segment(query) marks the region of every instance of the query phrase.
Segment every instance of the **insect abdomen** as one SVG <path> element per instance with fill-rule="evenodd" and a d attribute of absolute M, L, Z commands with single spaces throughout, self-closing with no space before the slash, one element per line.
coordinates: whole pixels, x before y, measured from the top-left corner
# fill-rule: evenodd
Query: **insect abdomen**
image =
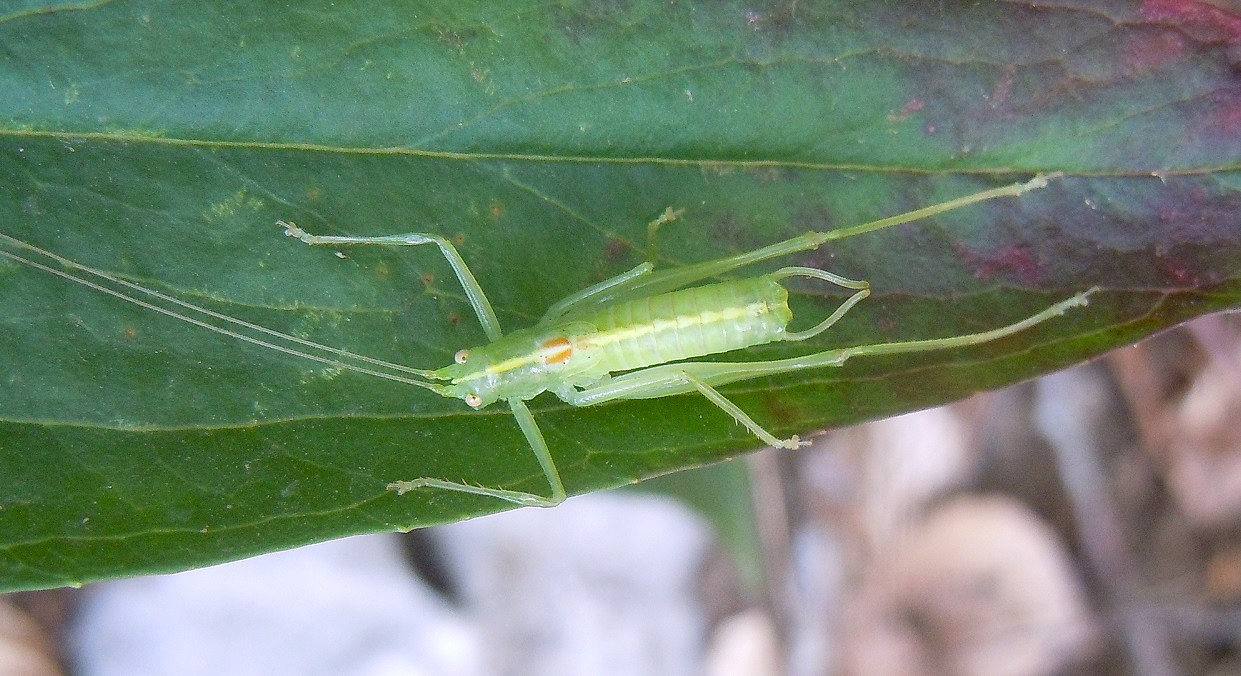
<path fill-rule="evenodd" d="M 707 285 L 621 303 L 604 309 L 584 320 L 595 325 L 599 332 L 588 339 L 589 348 L 599 351 L 608 371 L 621 371 L 739 349 L 778 340 L 792 318 L 787 291 L 776 282 L 766 276 Z"/>

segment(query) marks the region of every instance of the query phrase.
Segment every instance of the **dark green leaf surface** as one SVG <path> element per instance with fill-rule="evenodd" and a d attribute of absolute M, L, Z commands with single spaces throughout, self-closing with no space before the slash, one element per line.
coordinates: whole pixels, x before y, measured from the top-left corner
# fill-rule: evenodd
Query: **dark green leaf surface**
<path fill-rule="evenodd" d="M 348 250 L 345 258 L 283 238 L 275 220 L 293 220 L 314 233 L 369 235 L 431 230 L 455 239 L 508 329 L 529 325 L 556 299 L 652 258 L 663 267 L 741 252 L 804 232 L 842 227 L 1051 171 L 1067 174 L 1046 189 L 851 240 L 779 263 L 812 265 L 870 281 L 876 293 L 813 344 L 765 345 L 734 358 L 777 358 L 842 345 L 956 335 L 1007 324 L 1092 285 L 1102 287 L 1090 306 L 1018 336 L 969 350 L 853 361 L 841 369 L 799 373 L 727 387 L 726 394 L 777 434 L 803 433 L 928 406 L 1060 368 L 1241 300 L 1241 18 L 1188 1 L 1044 3 L 766 2 L 438 2 L 330 3 L 125 2 L 49 3 L 0 1 L 0 231 L 75 260 L 249 321 L 354 351 L 415 366 L 436 367 L 484 337 L 447 266 L 434 250 Z M 506 507 L 493 500 L 429 490 L 398 497 L 384 488 L 389 481 L 429 476 L 544 493 L 545 482 L 511 416 L 500 405 L 479 411 L 407 386 L 353 374 L 237 342 L 12 262 L 0 264 L 0 588 L 30 588 L 191 567 L 348 534 L 436 524 Z M 546 395 L 531 402 L 571 492 L 578 493 L 718 460 L 759 444 L 709 403 L 691 395 L 576 410 Z M 814 284 L 796 287 L 797 327 L 815 322 L 841 298 Z M 686 212 L 649 239 L 646 225 L 669 206 Z"/>

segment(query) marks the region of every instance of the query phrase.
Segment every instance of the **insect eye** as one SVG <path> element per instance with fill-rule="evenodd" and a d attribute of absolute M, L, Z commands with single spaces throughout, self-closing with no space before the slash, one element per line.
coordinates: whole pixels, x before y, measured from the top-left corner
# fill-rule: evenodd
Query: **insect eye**
<path fill-rule="evenodd" d="M 464 364 L 468 358 L 470 351 L 467 349 L 462 349 L 455 353 L 454 357 L 454 361 L 459 364 Z"/>
<path fill-rule="evenodd" d="M 481 406 L 483 402 L 481 397 L 474 393 L 470 393 L 466 395 L 464 400 L 469 406 L 473 408 L 477 408 Z"/>

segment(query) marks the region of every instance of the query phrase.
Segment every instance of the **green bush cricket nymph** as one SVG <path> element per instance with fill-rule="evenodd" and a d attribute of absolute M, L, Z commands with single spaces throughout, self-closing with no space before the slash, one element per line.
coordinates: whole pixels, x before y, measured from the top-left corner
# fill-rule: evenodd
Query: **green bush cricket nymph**
<path fill-rule="evenodd" d="M 653 398 L 694 393 L 703 395 L 766 444 L 789 449 L 806 444 L 797 437 L 778 439 L 715 388 L 729 383 L 809 369 L 840 365 L 853 356 L 925 352 L 976 345 L 1012 335 L 1084 304 L 1092 290 L 1079 293 L 1018 322 L 984 332 L 931 339 L 852 346 L 779 360 L 742 362 L 696 362 L 687 360 L 779 341 L 802 341 L 824 332 L 870 293 L 869 284 L 809 267 L 787 267 L 756 277 L 691 285 L 755 263 L 816 248 L 826 243 L 917 220 L 994 198 L 1017 196 L 1046 185 L 1049 177 L 1040 176 L 1030 181 L 988 190 L 877 221 L 824 232 L 812 232 L 742 254 L 656 272 L 649 262 L 555 302 L 533 327 L 504 334 L 487 297 L 453 244 L 438 235 L 418 233 L 375 237 L 313 236 L 292 223 L 279 222 L 286 234 L 311 245 L 435 245 L 443 253 L 461 285 L 489 340 L 488 344 L 458 351 L 453 364 L 434 370 L 413 368 L 343 351 L 217 313 L 70 260 L 0 233 L 3 242 L 43 255 L 60 266 L 41 263 L 1 250 L 3 256 L 180 320 L 263 347 L 341 368 L 417 386 L 445 397 L 460 399 L 475 410 L 500 401 L 507 403 L 551 486 L 549 496 L 427 477 L 387 484 L 398 495 L 423 488 L 465 492 L 533 506 L 555 506 L 567 495 L 549 448 L 525 401 L 547 391 L 573 406 L 589 406 L 617 400 Z M 807 276 L 853 291 L 831 314 L 808 330 L 789 331 L 792 314 L 783 280 Z M 144 300 L 143 296 L 177 306 L 173 309 Z M 128 291 L 102 285 L 104 281 Z"/>

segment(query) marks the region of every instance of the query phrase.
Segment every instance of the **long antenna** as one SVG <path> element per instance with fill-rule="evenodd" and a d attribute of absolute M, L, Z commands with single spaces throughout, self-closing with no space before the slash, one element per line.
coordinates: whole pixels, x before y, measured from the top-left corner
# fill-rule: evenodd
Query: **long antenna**
<path fill-rule="evenodd" d="M 218 320 L 236 325 L 300 345 L 332 354 L 336 358 L 330 358 L 281 345 L 207 322 L 155 304 L 81 276 L 1 250 L 0 255 L 17 262 L 115 297 L 130 303 L 214 332 L 252 344 L 331 366 L 425 388 L 443 394 L 443 386 L 340 361 L 342 359 L 352 359 L 377 367 L 427 378 L 436 378 L 433 371 L 414 368 L 350 352 L 287 334 L 202 307 L 81 264 L 0 232 L 0 239 L 15 246 L 36 252 L 53 260 L 68 269 L 84 272 L 104 280 Z"/>

